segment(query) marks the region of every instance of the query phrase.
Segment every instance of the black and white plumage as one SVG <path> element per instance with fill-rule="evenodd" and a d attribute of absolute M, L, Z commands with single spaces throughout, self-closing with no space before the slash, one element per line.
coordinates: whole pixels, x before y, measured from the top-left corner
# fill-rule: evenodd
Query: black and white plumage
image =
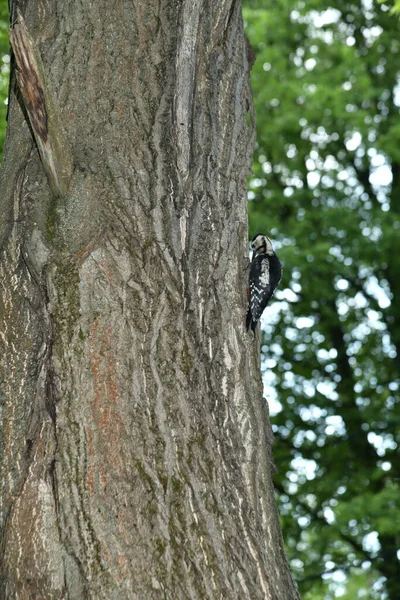
<path fill-rule="evenodd" d="M 273 249 L 271 240 L 266 235 L 259 233 L 254 236 L 251 243 L 253 253 L 250 266 L 248 295 L 249 303 L 246 321 L 247 331 L 251 325 L 252 332 L 256 330 L 257 323 L 281 279 L 282 273 L 282 269 L 281 264 Z"/>

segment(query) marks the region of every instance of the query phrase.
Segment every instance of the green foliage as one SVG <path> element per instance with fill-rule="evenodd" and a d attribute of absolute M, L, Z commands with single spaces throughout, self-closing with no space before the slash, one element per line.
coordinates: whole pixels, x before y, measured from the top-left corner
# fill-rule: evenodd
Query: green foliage
<path fill-rule="evenodd" d="M 8 13 L 8 5 L 7 0 L 0 0 L 0 162 L 1 164 L 2 151 L 4 142 L 6 125 L 6 118 L 7 108 L 6 104 L 8 93 L 10 62 L 8 31 L 9 22 Z"/>
<path fill-rule="evenodd" d="M 250 234 L 264 230 L 271 233 L 284 266 L 284 278 L 274 304 L 267 312 L 263 347 L 266 389 L 273 413 L 272 421 L 276 436 L 275 457 L 280 473 L 275 477 L 287 551 L 304 600 L 330 599 L 341 593 L 343 598 L 400 598 L 400 582 L 396 553 L 400 544 L 399 491 L 400 462 L 397 457 L 399 439 L 400 329 L 400 191 L 399 58 L 400 48 L 399 21 L 387 3 L 332 1 L 328 6 L 321 1 L 247 0 L 244 11 L 247 33 L 258 57 L 251 73 L 257 116 L 257 146 L 249 191 Z"/>
<path fill-rule="evenodd" d="M 394 14 L 399 14 L 400 12 L 400 0 L 390 0 L 392 1 L 388 3 L 391 5 L 393 5 L 391 11 Z M 379 0 L 380 2 L 384 2 L 384 0 Z"/>

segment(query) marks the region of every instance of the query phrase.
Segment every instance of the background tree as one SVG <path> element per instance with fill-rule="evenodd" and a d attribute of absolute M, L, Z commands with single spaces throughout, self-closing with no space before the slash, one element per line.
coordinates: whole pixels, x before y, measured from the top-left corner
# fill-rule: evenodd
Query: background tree
<path fill-rule="evenodd" d="M 278 240 L 279 255 L 284 263 L 283 288 L 265 320 L 264 359 L 265 381 L 275 402 L 273 424 L 278 440 L 274 450 L 280 473 L 275 478 L 289 556 L 304 598 L 389 598 L 393 600 L 400 598 L 399 548 L 400 544 L 398 445 L 399 441 L 400 323 L 400 225 L 399 22 L 386 3 L 333 1 L 329 5 L 319 2 L 251 1 L 246 3 L 245 17 L 248 33 L 257 54 L 252 80 L 256 101 L 258 143 L 250 186 L 250 232 L 266 229 Z"/>
<path fill-rule="evenodd" d="M 270 439 L 266 406 L 262 401 L 257 344 L 245 331 L 245 265 L 247 242 L 246 177 L 249 171 L 253 142 L 252 104 L 248 78 L 249 66 L 240 3 L 231 0 L 83 1 L 72 3 L 20 2 L 24 18 L 15 19 L 11 38 L 19 68 L 11 90 L 9 120 L 0 184 L 0 314 L 1 318 L 0 391 L 0 597 L 6 599 L 167 598 L 298 599 L 285 559 L 270 474 Z"/>

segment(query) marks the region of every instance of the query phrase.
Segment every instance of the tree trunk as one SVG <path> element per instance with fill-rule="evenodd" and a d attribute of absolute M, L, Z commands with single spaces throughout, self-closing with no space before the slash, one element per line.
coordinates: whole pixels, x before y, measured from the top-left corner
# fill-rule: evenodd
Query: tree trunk
<path fill-rule="evenodd" d="M 28 3 L 12 34 L 13 45 L 19 43 L 36 58 L 23 62 L 15 47 L 19 91 L 13 83 L 10 99 L 9 122 L 1 180 L 0 230 L 1 398 L 1 463 L 0 598 L 5 599 L 230 599 L 298 599 L 284 553 L 271 478 L 270 429 L 260 381 L 258 343 L 244 330 L 247 232 L 245 177 L 249 173 L 254 134 L 246 48 L 240 3 L 233 0 L 64 1 Z"/>

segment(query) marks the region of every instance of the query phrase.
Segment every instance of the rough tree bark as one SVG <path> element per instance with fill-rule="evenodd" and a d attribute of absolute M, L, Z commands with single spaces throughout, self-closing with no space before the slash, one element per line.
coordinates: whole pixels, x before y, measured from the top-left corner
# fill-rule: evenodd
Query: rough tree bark
<path fill-rule="evenodd" d="M 0 235 L 1 442 L 0 598 L 5 599 L 243 599 L 298 599 L 285 558 L 271 480 L 270 435 L 266 403 L 262 399 L 257 342 L 244 331 L 247 224 L 245 182 L 249 172 L 254 136 L 247 56 L 240 2 L 233 0 L 56 0 L 21 3 L 27 31 L 19 20 L 14 24 L 13 43 L 26 34 L 37 59 L 22 61 L 11 92 L 8 131 L 1 178 Z M 35 102 L 41 101 L 41 124 L 35 129 Z M 45 166 L 53 147 L 56 162 Z"/>

